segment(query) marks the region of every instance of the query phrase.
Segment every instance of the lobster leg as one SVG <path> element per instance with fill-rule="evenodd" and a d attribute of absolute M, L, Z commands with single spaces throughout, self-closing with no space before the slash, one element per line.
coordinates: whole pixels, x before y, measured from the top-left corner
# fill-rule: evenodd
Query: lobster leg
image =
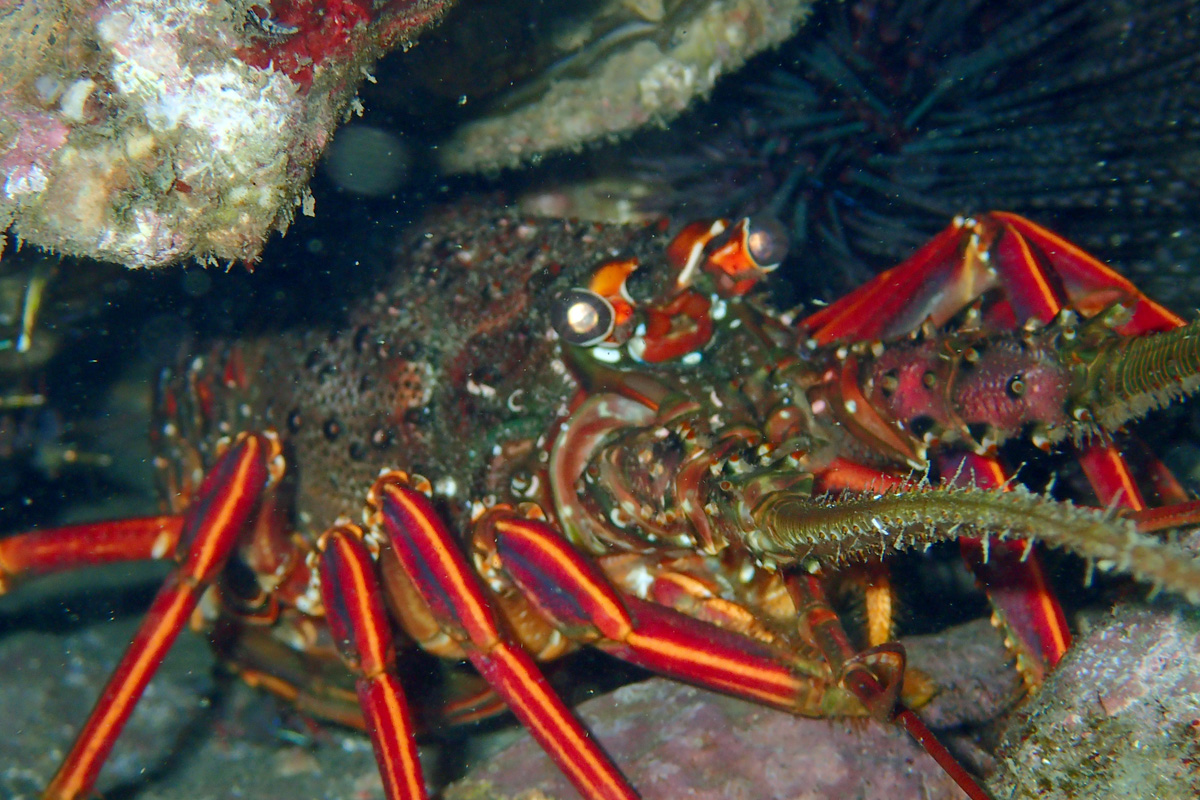
<path fill-rule="evenodd" d="M 988 796 L 973 778 L 937 739 L 914 712 L 899 703 L 898 696 L 906 661 L 903 647 L 897 644 L 885 645 L 860 653 L 854 652 L 824 593 L 819 577 L 811 574 L 793 574 L 788 576 L 787 586 L 797 606 L 830 664 L 834 666 L 839 683 L 854 693 L 876 718 L 889 722 L 896 722 L 912 736 L 972 800 L 989 800 Z"/>
<path fill-rule="evenodd" d="M 812 715 L 853 713 L 852 700 L 843 709 L 823 706 L 817 676 L 828 676 L 821 666 L 812 664 L 802 676 L 781 662 L 786 657 L 781 651 L 649 602 L 620 594 L 596 565 L 584 558 L 548 524 L 506 513 L 487 518 L 503 570 L 516 583 L 542 613 L 570 637 L 593 641 L 598 647 L 650 670 L 788 710 Z"/>
<path fill-rule="evenodd" d="M 1103 442 L 1084 448 L 1079 454 L 1080 463 L 1089 482 L 1102 505 L 1116 505 L 1134 511 L 1142 511 L 1148 506 L 1128 464 L 1113 443 Z"/>
<path fill-rule="evenodd" d="M 10 591 L 14 583 L 21 579 L 100 564 L 162 558 L 173 555 L 183 529 L 184 517 L 177 514 L 75 525 L 35 531 L 0 539 L 0 595 Z"/>
<path fill-rule="evenodd" d="M 915 330 L 928 319 L 940 326 L 990 289 L 1004 288 L 1010 312 L 1009 325 L 1034 318 L 1046 324 L 1067 305 L 1088 317 L 1119 301 L 1133 302 L 1131 318 L 1116 330 L 1127 335 L 1166 330 L 1183 324 L 1181 319 L 1137 290 L 1127 279 L 1070 242 L 1018 215 L 996 211 L 974 219 L 959 219 L 901 264 L 886 271 L 852 293 L 806 318 L 801 324 L 819 345 L 845 339 L 889 338 Z"/>
<path fill-rule="evenodd" d="M 800 326 L 809 331 L 813 341 L 822 345 L 845 339 L 884 338 L 916 329 L 929 317 L 943 320 L 951 317 L 992 284 L 976 285 L 986 277 L 961 255 L 962 225 L 958 220 L 919 249 L 913 256 L 802 321 Z"/>
<path fill-rule="evenodd" d="M 984 586 L 995 611 L 1003 623 L 1008 644 L 1016 650 L 1020 671 L 1033 686 L 1040 685 L 1047 670 L 1056 666 L 1072 641 L 1063 612 L 1052 591 L 1037 553 L 1020 540 L 995 539 L 985 543 L 975 537 L 961 537 L 962 554 Z M 1143 532 L 1193 523 L 1200 517 L 1200 502 L 1182 500 L 1182 492 L 1162 491 L 1159 496 L 1171 503 L 1160 508 L 1148 509 L 1127 462 L 1112 443 L 1100 443 L 1080 452 L 1080 462 L 1102 504 L 1123 508 Z M 958 485 L 997 489 L 1004 487 L 1008 481 L 1005 471 L 995 459 L 975 454 L 960 454 L 940 460 L 942 472 Z M 1175 483 L 1164 466 L 1156 463 L 1151 468 L 1163 471 L 1158 484 Z"/>
<path fill-rule="evenodd" d="M 630 662 L 679 679 L 801 713 L 825 716 L 853 713 L 855 700 L 881 721 L 899 721 L 971 797 L 986 800 L 986 795 L 910 710 L 895 712 L 906 666 L 903 649 L 896 645 L 885 645 L 860 654 L 854 653 L 832 610 L 821 595 L 810 593 L 796 600 L 804 622 L 820 645 L 836 657 L 823 665 L 808 665 L 787 654 L 658 605 L 620 594 L 596 566 L 576 552 L 553 528 L 541 521 L 505 514 L 488 519 L 504 571 L 525 591 L 538 608 L 571 636 L 590 636 L 597 647 Z"/>
<path fill-rule="evenodd" d="M 163 584 L 126 652 L 110 678 L 90 716 L 43 796 L 48 800 L 71 800 L 89 795 L 104 762 L 141 695 L 211 581 L 217 576 L 257 507 L 279 447 L 275 439 L 257 435 L 242 435 L 217 463 L 202 484 L 198 498 L 184 517 L 177 566 Z"/>
<path fill-rule="evenodd" d="M 1078 246 L 1021 216 L 1008 212 L 992 212 L 984 218 L 999 224 L 1021 242 L 1020 249 L 1030 255 L 1019 268 L 1044 275 L 1052 270 L 1062 288 L 1071 307 L 1086 316 L 1091 316 L 1117 301 L 1134 301 L 1131 318 L 1117 329 L 1122 335 L 1137 335 L 1168 330 L 1185 324 L 1181 318 L 1147 297 L 1124 277 Z M 1058 312 L 1057 308 L 1047 316 L 1038 317 L 1046 322 Z"/>
<path fill-rule="evenodd" d="M 1070 644 L 1071 638 L 1062 609 L 1055 598 L 1037 554 L 1019 540 L 994 540 L 985 545 L 977 538 L 964 536 L 959 540 L 963 556 L 985 588 L 995 611 L 1003 621 L 1012 646 L 1016 649 L 1023 673 L 1032 685 L 1040 685 L 1048 669 L 1055 667 Z M 1001 490 L 1007 484 L 1008 476 L 995 458 L 969 453 L 939 458 L 939 470 L 949 484 Z M 817 478 L 817 488 L 827 490 L 880 491 L 901 486 L 906 482 L 901 478 L 841 459 L 836 459 Z"/>
<path fill-rule="evenodd" d="M 390 800 L 422 800 L 427 797 L 415 739 L 415 731 L 408 704 L 399 681 L 394 673 L 395 649 L 371 555 L 361 540 L 362 530 L 352 526 L 340 526 L 327 531 L 319 541 L 321 590 L 332 636 L 344 663 L 356 676 L 356 690 L 380 770 L 386 797 Z"/>
<path fill-rule="evenodd" d="M 584 796 L 594 800 L 632 800 L 638 796 L 549 685 L 530 656 L 519 646 L 501 634 L 485 590 L 426 495 L 407 485 L 407 476 L 391 472 L 379 478 L 369 494 L 369 506 L 375 510 L 371 526 L 386 540 L 401 570 L 416 589 L 448 637 L 462 644 L 468 658 Z"/>

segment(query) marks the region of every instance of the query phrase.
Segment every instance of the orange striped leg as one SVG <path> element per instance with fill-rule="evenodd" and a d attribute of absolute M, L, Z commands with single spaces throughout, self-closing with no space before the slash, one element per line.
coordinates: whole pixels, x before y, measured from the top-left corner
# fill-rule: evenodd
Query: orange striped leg
<path fill-rule="evenodd" d="M 1066 296 L 1065 302 L 1085 316 L 1092 316 L 1118 300 L 1132 302 L 1132 314 L 1129 320 L 1117 329 L 1122 334 L 1135 335 L 1168 330 L 1182 325 L 1184 320 L 1144 295 L 1126 278 L 1075 244 L 1023 217 L 1007 212 L 993 212 L 983 217 L 1001 226 L 1011 240 L 1008 252 L 1014 254 L 1001 259 L 1000 269 L 1010 272 L 1053 272 L 1053 279 L 1029 278 L 1032 283 L 1054 283 Z M 1037 317 L 1047 322 L 1058 311 L 1048 306 Z M 1000 248 L 1006 247 L 1001 239 Z"/>
<path fill-rule="evenodd" d="M 882 273 L 864 285 L 806 318 L 800 324 L 818 344 L 829 344 L 840 340 L 886 338 L 915 330 L 931 315 L 939 325 L 975 298 L 969 297 L 959 298 L 944 288 L 951 285 L 974 283 L 971 267 L 962 257 L 963 229 L 956 224 L 946 228 L 902 263 Z"/>
<path fill-rule="evenodd" d="M 982 213 L 971 226 L 957 221 L 900 264 L 800 322 L 818 344 L 854 339 L 889 338 L 917 329 L 927 318 L 940 326 L 988 290 L 1001 285 L 1005 293 L 1004 314 L 997 313 L 995 321 L 1012 327 L 1034 318 L 1046 324 L 1067 306 L 1089 317 L 1120 300 L 1132 304 L 1132 318 L 1117 330 L 1127 335 L 1167 330 L 1182 324 L 1181 318 L 1149 299 L 1124 277 L 1071 242 L 1021 216 L 1005 212 Z"/>
<path fill-rule="evenodd" d="M 16 580 L 100 564 L 170 557 L 174 554 L 183 526 L 183 517 L 177 514 L 75 525 L 52 529 L 43 529 L 0 539 L 0 594 L 8 592 Z"/>
<path fill-rule="evenodd" d="M 1079 450 L 1080 463 L 1101 505 L 1106 507 L 1112 505 L 1128 509 L 1135 512 L 1145 510 L 1147 504 L 1129 465 L 1114 444 L 1101 442 Z"/>
<path fill-rule="evenodd" d="M 1161 531 L 1200 523 L 1200 500 L 1193 500 L 1128 514 L 1142 531 L 1147 533 Z"/>
<path fill-rule="evenodd" d="M 693 618 L 669 608 L 619 593 L 595 564 L 582 556 L 548 524 L 503 511 L 487 518 L 504 571 L 546 617 L 571 638 L 596 640 L 596 646 L 632 663 L 672 677 L 790 711 L 811 715 L 862 714 L 862 708 L 852 696 L 827 693 L 829 672 L 824 662 L 807 663 L 780 649 Z"/>
<path fill-rule="evenodd" d="M 796 578 L 809 588 L 803 596 L 793 592 L 798 608 L 826 657 L 826 664 L 808 666 L 806 674 L 797 674 L 801 661 L 750 639 L 668 609 L 618 592 L 594 563 L 583 557 L 548 524 L 499 511 L 485 519 L 504 569 L 543 614 L 569 635 L 604 636 L 597 646 L 623 659 L 673 677 L 795 712 L 829 715 L 861 713 L 861 707 L 883 721 L 898 721 L 972 798 L 986 798 L 981 789 L 912 712 L 897 706 L 905 668 L 904 650 L 898 645 L 889 644 L 856 654 L 813 576 Z M 831 667 L 835 683 L 830 686 L 827 666 Z"/>
<path fill-rule="evenodd" d="M 179 564 L 170 574 L 156 596 L 142 624 L 102 692 L 93 711 L 43 796 L 48 800 L 72 800 L 90 795 L 99 771 L 144 690 L 195 607 L 205 588 L 218 574 L 257 507 L 268 476 L 268 464 L 278 453 L 278 443 L 264 436 L 243 434 L 215 466 L 202 484 L 195 502 L 185 515 L 180 542 Z"/>
<path fill-rule="evenodd" d="M 372 518 L 373 527 L 387 539 L 405 575 L 420 594 L 448 637 L 462 644 L 471 662 L 582 794 L 590 800 L 633 800 L 637 795 L 588 732 L 554 693 L 529 654 L 501 634 L 487 595 L 458 545 L 424 493 L 408 486 L 407 476 L 392 472 L 380 478 L 371 490 L 368 503 L 376 512 Z"/>
<path fill-rule="evenodd" d="M 787 656 L 751 640 L 645 601 L 619 594 L 595 565 L 581 556 L 545 522 L 497 514 L 489 520 L 504 570 L 523 589 L 540 611 L 569 633 L 598 632 L 610 641 L 597 643 L 599 647 L 626 660 L 681 679 L 793 711 L 847 713 L 852 709 L 828 705 L 836 692 L 815 691 L 824 701 L 819 708 L 801 708 L 802 699 L 812 688 L 825 689 L 825 676 L 803 678 L 786 667 Z M 797 605 L 831 665 L 838 684 L 880 720 L 900 722 L 973 799 L 987 796 L 910 710 L 896 708 L 905 665 L 903 648 L 890 644 L 859 654 L 854 652 L 823 595 L 796 596 Z M 811 575 L 799 579 L 817 581 Z"/>
<path fill-rule="evenodd" d="M 1009 324 L 1015 326 L 1033 318 L 1047 325 L 1065 308 L 1070 308 L 1088 317 L 1098 314 L 1119 300 L 1131 308 L 1130 318 L 1115 330 L 1129 336 L 1169 330 L 1182 325 L 1183 320 L 1139 291 L 1130 281 L 1078 246 L 1021 216 L 1006 212 L 993 212 L 980 217 L 978 229 L 988 251 L 989 263 L 996 271 L 1012 312 Z"/>
<path fill-rule="evenodd" d="M 386 797 L 390 800 L 423 800 L 427 797 L 409 707 L 401 686 L 394 673 L 395 651 L 388 617 L 383 606 L 382 595 L 371 556 L 361 539 L 363 533 L 356 526 L 333 527 L 319 540 L 321 590 L 331 633 L 343 661 L 356 676 L 356 690 L 380 770 Z"/>

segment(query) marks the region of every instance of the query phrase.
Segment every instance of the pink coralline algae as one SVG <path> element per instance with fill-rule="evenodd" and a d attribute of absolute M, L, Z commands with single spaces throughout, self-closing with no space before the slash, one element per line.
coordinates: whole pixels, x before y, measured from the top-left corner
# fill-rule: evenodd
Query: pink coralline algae
<path fill-rule="evenodd" d="M 69 129 L 51 115 L 42 113 L 21 113 L 10 108 L 9 104 L 0 102 L 0 114 L 13 120 L 20 126 L 7 152 L 0 156 L 0 171 L 5 177 L 3 189 L 5 196 L 11 198 L 24 194 L 40 192 L 46 187 L 54 153 L 66 143 Z"/>
<path fill-rule="evenodd" d="M 0 231 L 9 227 L 18 239 L 62 252 L 120 262 L 132 267 L 154 267 L 191 258 L 207 262 L 254 261 L 272 230 L 285 230 L 298 206 L 310 214 L 312 201 L 305 188 L 317 160 L 336 127 L 355 105 L 355 91 L 377 58 L 390 47 L 407 44 L 453 0 L 281 0 L 246 3 L 241 0 L 116 0 L 101 3 L 65 0 L 32 3 L 0 2 L 0 186 Z"/>

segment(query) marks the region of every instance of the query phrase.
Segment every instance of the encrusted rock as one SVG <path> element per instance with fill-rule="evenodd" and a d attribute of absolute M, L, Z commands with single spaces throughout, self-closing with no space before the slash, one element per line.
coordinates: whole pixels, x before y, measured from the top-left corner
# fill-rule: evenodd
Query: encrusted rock
<path fill-rule="evenodd" d="M 1152 605 L 1121 605 L 1079 638 L 1036 697 L 1010 720 L 1000 752 L 1001 773 L 991 785 L 996 797 L 1055 800 L 1071 798 L 1180 800 L 1200 796 L 1200 611 L 1167 601 Z"/>
<path fill-rule="evenodd" d="M 557 19 L 551 40 L 533 45 L 548 62 L 506 94 L 482 99 L 486 111 L 458 129 L 438 150 L 444 169 L 455 172 L 513 167 L 550 154 L 621 135 L 648 124 L 664 124 L 682 112 L 692 101 L 708 95 L 719 77 L 742 66 L 751 56 L 782 43 L 808 15 L 811 0 L 730 0 L 637 2 L 613 0 L 570 27 Z M 491 68 L 492 51 L 483 47 L 484 53 L 461 53 Z"/>
<path fill-rule="evenodd" d="M 312 212 L 306 182 L 335 128 L 349 112 L 357 86 L 379 55 L 429 24 L 451 0 L 347 0 L 329 8 L 307 0 L 249 3 L 239 0 L 117 0 L 100 4 L 63 0 L 9 5 L 0 16 L 0 101 L 0 231 L 10 227 L 19 239 L 67 254 L 117 261 L 132 267 L 154 267 L 187 259 L 254 262 L 271 231 L 286 229 L 297 207 Z"/>

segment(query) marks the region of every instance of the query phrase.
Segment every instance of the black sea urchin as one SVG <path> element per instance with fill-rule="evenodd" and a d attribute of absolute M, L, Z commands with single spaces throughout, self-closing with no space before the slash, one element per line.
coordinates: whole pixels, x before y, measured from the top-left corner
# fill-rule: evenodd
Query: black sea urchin
<path fill-rule="evenodd" d="M 826 265 L 817 281 L 825 291 L 839 291 L 907 254 L 955 215 L 1002 207 L 1029 215 L 1106 257 L 1130 265 L 1185 258 L 1162 248 L 1197 246 L 1200 184 L 1200 2 L 1185 0 L 1158 3 L 1052 0 L 991 3 L 978 0 L 822 2 L 804 31 L 763 65 L 766 79 L 725 89 L 703 110 L 708 144 L 684 155 L 641 162 L 641 167 L 672 186 L 661 206 L 688 215 L 770 209 L 790 226 L 801 263 Z M 712 116 L 727 121 L 712 134 Z"/>

